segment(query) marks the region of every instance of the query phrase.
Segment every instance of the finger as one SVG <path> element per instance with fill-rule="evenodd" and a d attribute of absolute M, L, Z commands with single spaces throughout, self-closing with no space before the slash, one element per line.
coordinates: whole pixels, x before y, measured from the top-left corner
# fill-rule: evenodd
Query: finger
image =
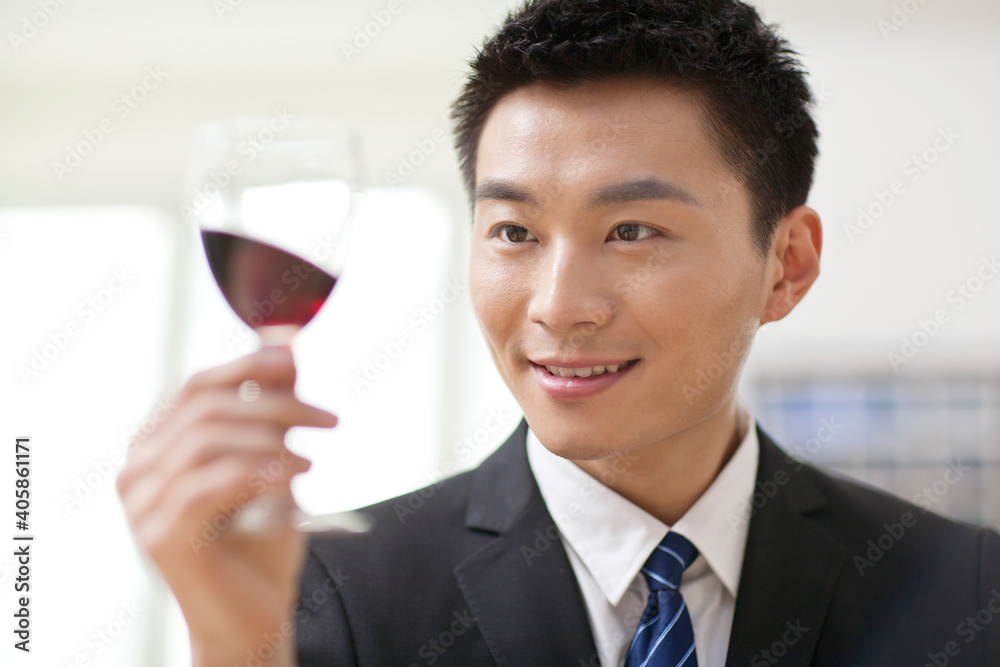
<path fill-rule="evenodd" d="M 235 388 L 247 380 L 254 380 L 262 386 L 287 387 L 295 386 L 296 370 L 290 348 L 283 346 L 266 346 L 255 352 L 223 365 L 204 370 L 193 375 L 181 390 L 181 398 L 186 398 L 207 389 L 223 386 Z"/>
<path fill-rule="evenodd" d="M 163 424 L 159 434 L 129 452 L 128 475 L 141 473 L 151 465 L 158 465 L 158 460 L 193 428 L 199 423 L 216 421 L 256 423 L 268 427 L 276 427 L 285 430 L 294 426 L 304 426 L 330 428 L 336 425 L 339 419 L 333 414 L 300 401 L 289 391 L 263 391 L 258 399 L 252 402 L 243 401 L 234 392 L 216 388 L 201 393 L 196 400 L 192 400 L 178 409 L 169 422 Z"/>
<path fill-rule="evenodd" d="M 144 431 L 142 440 L 146 441 L 160 433 L 171 423 L 170 414 L 205 390 L 218 387 L 225 387 L 238 390 L 243 383 L 252 380 L 262 387 L 277 389 L 293 389 L 296 375 L 296 371 L 290 349 L 286 347 L 269 346 L 224 365 L 207 369 L 194 374 L 179 392 L 168 400 L 167 419 L 157 420 L 151 431 Z M 133 437 L 129 450 L 139 442 Z"/>
<path fill-rule="evenodd" d="M 251 491 L 244 490 L 235 498 L 236 506 L 231 502 L 227 507 L 245 507 L 252 497 L 268 491 L 290 494 L 290 487 L 287 483 L 293 475 L 306 471 L 312 466 L 310 461 L 285 449 L 280 455 L 265 455 L 245 453 L 216 458 L 202 466 L 186 469 L 167 482 L 152 475 L 145 478 L 132 487 L 127 497 L 127 514 L 134 524 L 163 509 L 164 505 L 169 504 L 178 487 L 183 487 L 191 477 L 202 470 L 214 467 L 220 462 L 230 461 L 246 470 L 246 482 Z"/>
<path fill-rule="evenodd" d="M 168 489 L 160 502 L 145 515 L 135 517 L 133 523 L 138 540 L 157 561 L 168 559 L 182 550 L 190 548 L 197 553 L 203 542 L 212 541 L 212 532 L 205 529 L 205 525 L 212 526 L 212 519 L 222 515 L 231 516 L 231 507 L 243 508 L 267 488 L 290 488 L 290 480 L 294 475 L 304 471 L 307 465 L 285 466 L 280 475 L 271 482 L 271 487 L 264 487 L 254 484 L 253 477 L 266 459 L 225 457 L 188 472 Z"/>
<path fill-rule="evenodd" d="M 158 475 L 168 483 L 177 475 L 187 469 L 196 467 L 221 456 L 245 453 L 251 455 L 276 456 L 286 451 L 284 441 L 285 429 L 268 424 L 222 421 L 216 421 L 197 425 L 195 431 L 179 442 L 177 446 L 166 450 L 157 469 Z"/>
<path fill-rule="evenodd" d="M 222 457 L 271 457 L 289 463 L 300 458 L 284 447 L 284 430 L 270 425 L 230 422 L 199 423 L 172 447 L 165 449 L 162 456 L 142 470 L 131 469 L 129 474 L 121 476 L 121 486 L 134 514 L 142 514 L 168 488 L 184 473 Z"/>

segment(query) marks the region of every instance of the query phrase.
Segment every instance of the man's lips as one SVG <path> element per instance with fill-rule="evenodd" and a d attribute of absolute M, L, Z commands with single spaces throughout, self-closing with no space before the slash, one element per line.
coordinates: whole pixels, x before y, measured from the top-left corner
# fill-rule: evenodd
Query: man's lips
<path fill-rule="evenodd" d="M 581 368 L 599 366 L 619 365 L 631 361 L 639 360 L 637 358 L 621 357 L 589 357 L 565 358 L 552 356 L 548 357 L 528 358 L 532 363 L 542 366 L 555 366 L 563 368 Z"/>
<path fill-rule="evenodd" d="M 587 364 L 592 360 L 582 360 L 578 359 L 571 362 L 574 366 L 559 366 L 555 364 L 543 365 L 532 361 L 531 366 L 540 387 L 553 398 L 564 399 L 580 399 L 592 396 L 603 391 L 632 374 L 633 370 L 640 364 L 641 359 L 625 360 L 616 360 L 603 364 Z M 573 370 L 570 376 L 563 376 L 562 372 Z M 615 371 L 607 366 L 618 367 Z M 560 373 L 553 375 L 553 369 Z M 583 369 L 583 375 L 576 375 Z M 567 363 L 564 359 L 560 362 Z"/>

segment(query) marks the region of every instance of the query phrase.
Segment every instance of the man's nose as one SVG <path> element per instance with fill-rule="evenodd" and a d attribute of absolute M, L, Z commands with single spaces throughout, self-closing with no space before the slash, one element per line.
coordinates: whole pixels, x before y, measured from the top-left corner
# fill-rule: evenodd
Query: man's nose
<path fill-rule="evenodd" d="M 564 242 L 551 245 L 543 259 L 528 309 L 529 320 L 533 323 L 542 324 L 556 332 L 569 333 L 583 329 L 591 330 L 602 327 L 611 320 L 618 308 L 618 304 L 598 252 L 579 245 Z"/>

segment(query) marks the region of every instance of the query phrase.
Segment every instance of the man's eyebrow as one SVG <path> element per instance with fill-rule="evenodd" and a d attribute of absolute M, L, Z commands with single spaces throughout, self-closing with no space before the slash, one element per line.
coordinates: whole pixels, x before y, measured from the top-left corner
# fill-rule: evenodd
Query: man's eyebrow
<path fill-rule="evenodd" d="M 590 197 L 586 205 L 588 209 L 610 204 L 653 199 L 667 199 L 698 206 L 702 205 L 698 199 L 688 190 L 681 185 L 653 177 L 626 181 L 601 188 Z M 500 179 L 487 179 L 478 185 L 474 194 L 474 203 L 484 200 L 492 199 L 525 204 L 537 208 L 541 206 L 540 200 L 528 189 L 508 180 Z"/>
<path fill-rule="evenodd" d="M 696 206 L 701 206 L 699 200 L 688 190 L 679 184 L 652 177 L 627 181 L 602 188 L 593 194 L 587 204 L 586 208 L 593 208 L 602 205 L 652 199 L 663 199 L 674 200 Z"/>
<path fill-rule="evenodd" d="M 482 200 L 492 199 L 526 204 L 536 208 L 540 206 L 539 200 L 528 190 L 510 181 L 498 179 L 485 180 L 476 187 L 473 199 L 474 204 Z"/>

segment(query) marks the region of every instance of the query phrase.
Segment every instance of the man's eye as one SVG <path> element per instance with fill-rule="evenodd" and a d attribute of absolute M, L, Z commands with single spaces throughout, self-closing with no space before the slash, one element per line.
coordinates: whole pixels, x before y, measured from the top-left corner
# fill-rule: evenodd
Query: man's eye
<path fill-rule="evenodd" d="M 625 223 L 617 226 L 613 232 L 614 239 L 622 241 L 637 241 L 655 235 L 656 232 L 652 229 L 643 225 L 632 223 Z"/>
<path fill-rule="evenodd" d="M 512 243 L 520 243 L 529 239 L 533 235 L 526 229 L 516 225 L 507 224 L 501 226 L 494 232 L 494 236 L 498 236 L 503 240 Z"/>

